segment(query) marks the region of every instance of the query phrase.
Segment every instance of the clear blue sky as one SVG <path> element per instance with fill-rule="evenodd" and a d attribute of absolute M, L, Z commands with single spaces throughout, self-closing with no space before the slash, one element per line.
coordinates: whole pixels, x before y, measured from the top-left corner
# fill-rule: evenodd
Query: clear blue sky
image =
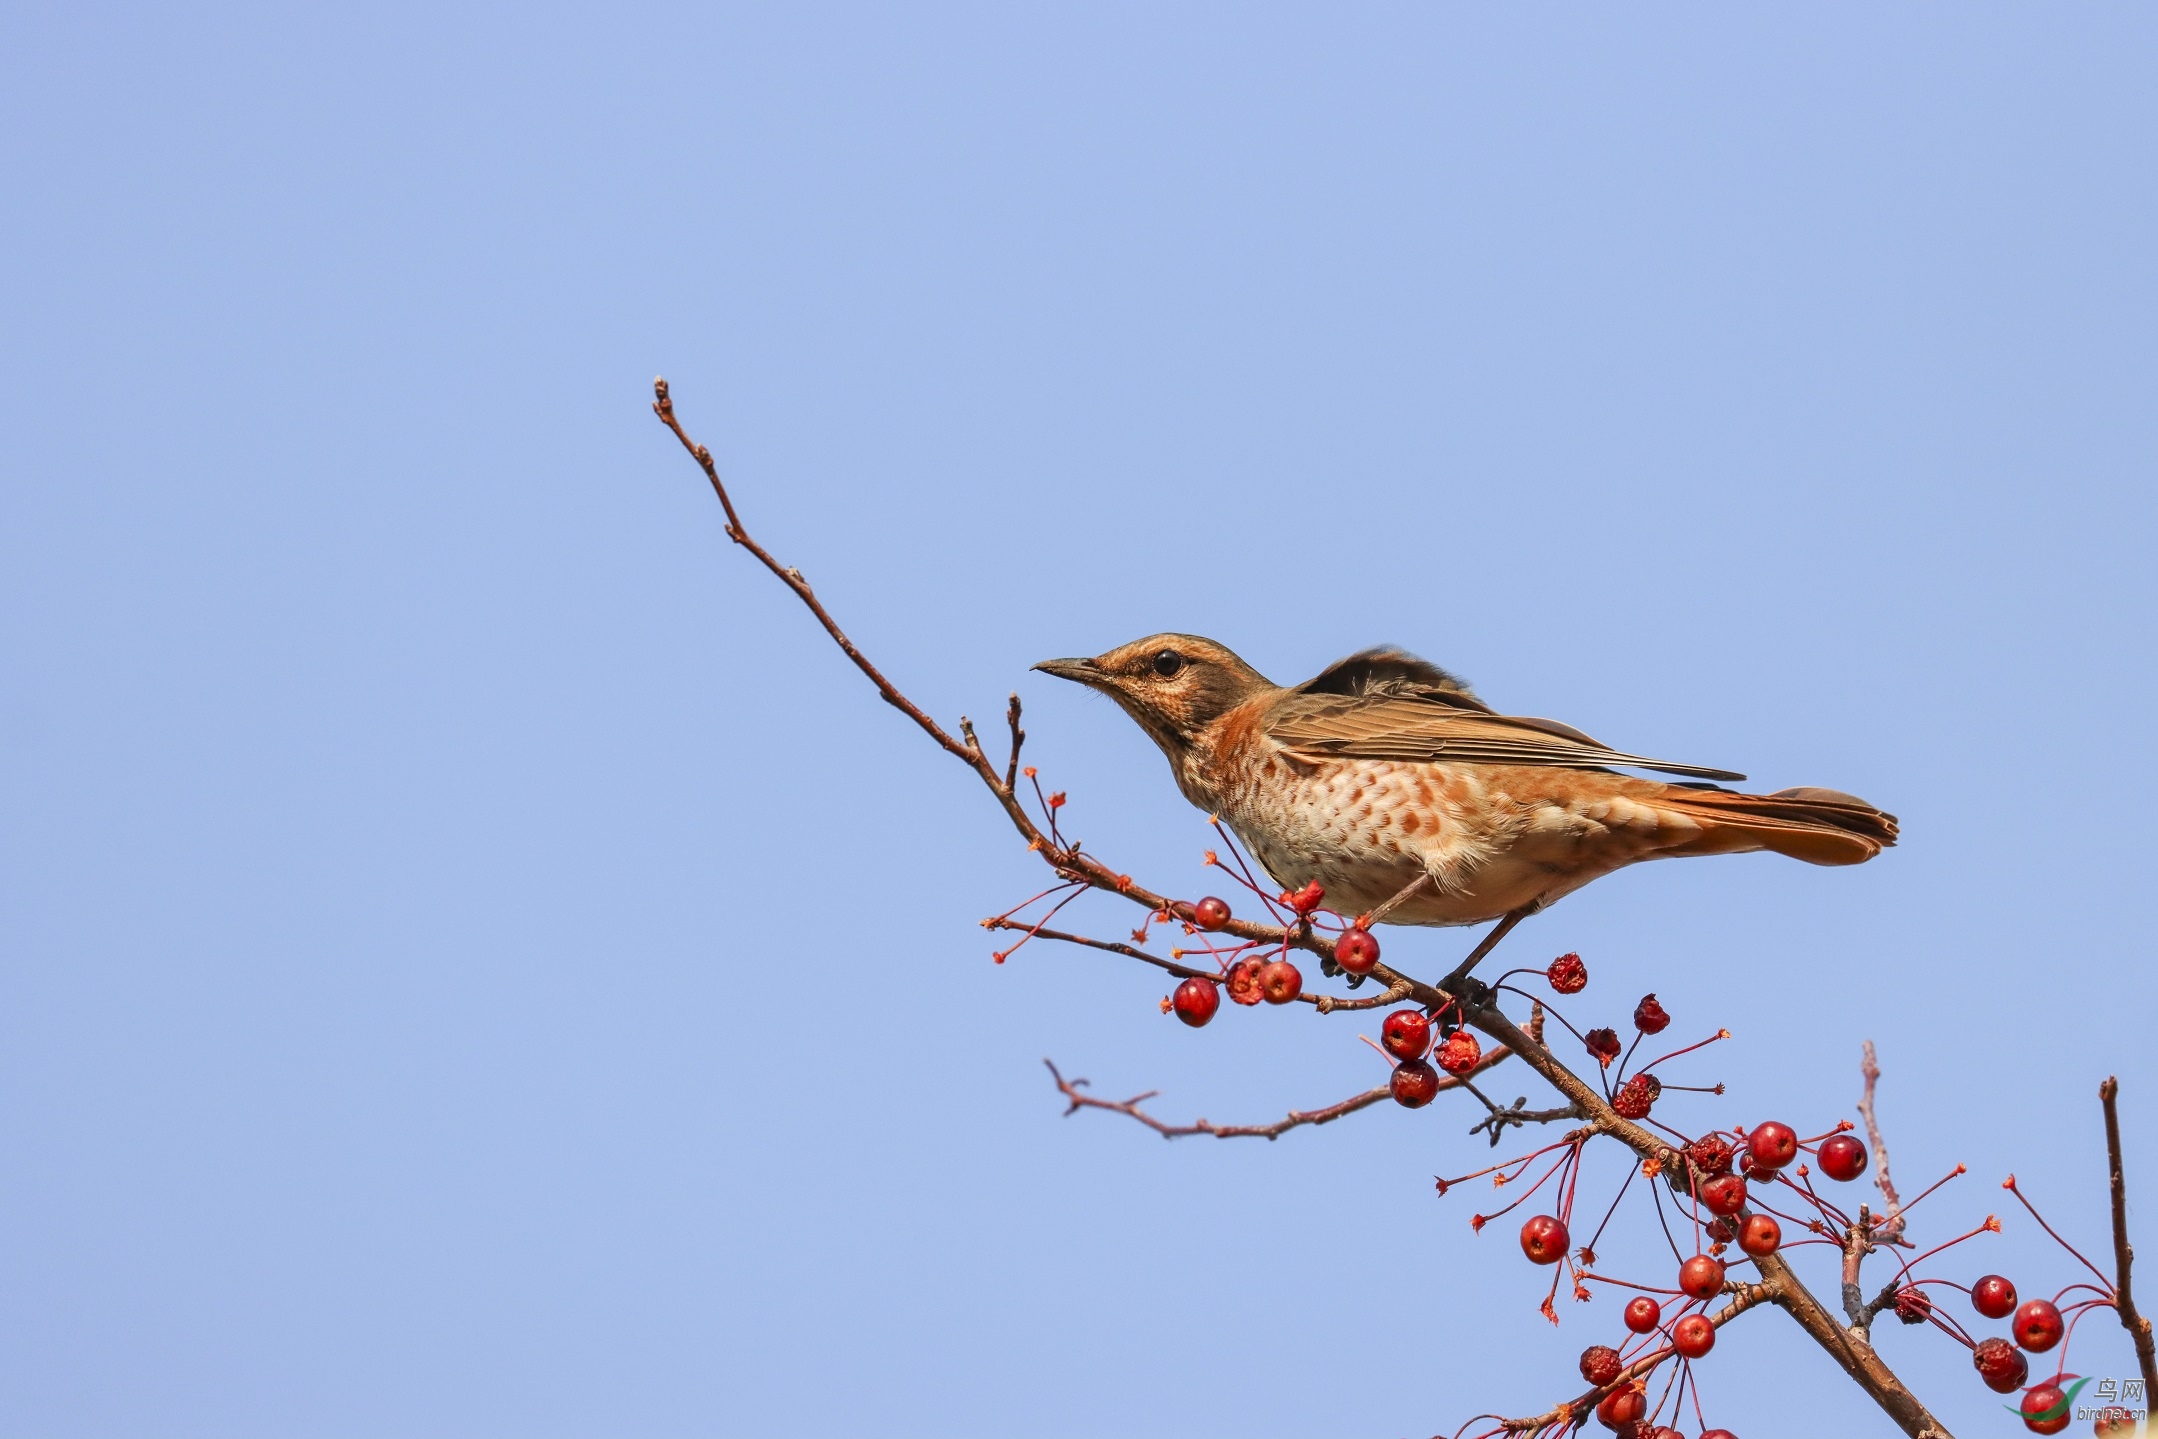
<path fill-rule="evenodd" d="M 1687 1031 L 1735 1034 L 1693 1072 L 1733 1087 L 1675 1120 L 1826 1125 L 1851 1112 L 1860 1040 L 1878 1040 L 1898 1175 L 1974 1172 L 1928 1205 L 1939 1237 L 2001 1208 L 2013 1168 L 2076 1236 L 2104 1242 L 2096 1083 L 2122 1075 L 2145 1251 L 2158 1255 L 2158 984 L 2152 979 L 2152 483 L 2158 457 L 2158 22 L 2146 6 L 2009 7 L 901 7 L 21 7 L 0 21 L 0 444 L 0 1431 L 19 1436 L 1399 1435 L 1548 1405 L 1617 1316 L 1609 1301 L 1538 1319 L 1539 1276 L 1430 1177 L 1482 1162 L 1462 1104 L 1377 1111 L 1273 1144 L 1164 1143 L 1110 1116 L 1060 1120 L 1041 1057 L 1180 1116 L 1267 1118 L 1374 1082 L 1353 1026 L 1269 1009 L 1190 1032 L 1159 1016 L 1150 973 L 1042 946 L 999 969 L 975 921 L 1029 893 L 1036 873 L 980 792 L 867 692 L 783 591 L 723 541 L 717 506 L 645 405 L 662 371 L 761 535 L 808 574 L 888 669 L 947 721 L 1027 696 L 1037 756 L 1091 847 L 1170 890 L 1199 894 L 1205 833 L 1141 735 L 1109 706 L 1026 667 L 1168 627 L 1214 634 L 1282 680 L 1383 640 L 1460 669 L 1505 710 L 1560 717 L 1624 747 L 1862 793 L 1904 817 L 1905 846 L 1855 872 L 1756 857 L 1651 867 L 1605 881 L 1520 930 L 1515 957 L 1587 956 L 1583 1017 L 1612 1021 L 1653 988 Z M 1736 1326 L 1701 1370 L 1712 1416 L 1748 1438 L 1889 1431 L 1786 1322 Z M 1888 1325 L 1883 1349 L 1963 1434 L 2019 1432 L 1945 1339 Z M 2007 1234 L 1949 1273 L 2069 1282 L 2014 1214 Z M 2077 1340 L 2082 1372 L 2126 1373 L 2127 1344 L 2094 1320 Z M 1388 953 L 1435 973 L 1467 939 L 1415 932 Z"/>

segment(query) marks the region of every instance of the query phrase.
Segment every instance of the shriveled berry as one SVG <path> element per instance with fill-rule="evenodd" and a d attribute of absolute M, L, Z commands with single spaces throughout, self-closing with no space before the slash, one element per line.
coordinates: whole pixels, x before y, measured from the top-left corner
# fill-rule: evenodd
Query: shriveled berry
<path fill-rule="evenodd" d="M 1780 1247 L 1781 1239 L 1780 1223 L 1768 1214 L 1756 1213 L 1748 1216 L 1740 1227 L 1738 1238 L 1739 1249 L 1757 1259 L 1773 1253 Z"/>
<path fill-rule="evenodd" d="M 1653 1035 L 1665 1029 L 1670 1022 L 1670 1017 L 1657 1000 L 1656 996 L 1652 993 L 1645 996 L 1637 1005 L 1633 1017 L 1636 1028 L 1644 1034 Z"/>
<path fill-rule="evenodd" d="M 1390 1012 L 1381 1025 L 1381 1044 L 1396 1059 L 1411 1060 L 1422 1058 L 1431 1044 L 1432 1026 L 1428 1016 L 1419 1010 L 1407 1009 Z"/>
<path fill-rule="evenodd" d="M 1520 1244 L 1525 1255 L 1535 1264 L 1544 1265 L 1555 1264 L 1565 1257 L 1569 1242 L 1569 1236 L 1565 1225 L 1554 1216 L 1538 1215 L 1532 1217 L 1523 1224 L 1520 1234 Z"/>
<path fill-rule="evenodd" d="M 1635 1429 L 1645 1417 L 1647 1410 L 1645 1395 L 1639 1388 L 1627 1387 L 1615 1391 L 1598 1403 L 1595 1413 L 1600 1423 L 1612 1431 L 1623 1434 Z"/>
<path fill-rule="evenodd" d="M 2000 1275 L 1986 1275 L 1976 1281 L 1972 1287 L 1971 1296 L 1974 1308 L 1983 1316 L 1992 1319 L 2005 1318 L 2017 1307 L 2017 1292 L 2012 1282 Z"/>
<path fill-rule="evenodd" d="M 1308 916 L 1322 906 L 1325 890 L 1315 881 L 1282 896 L 1282 900 L 1299 916 Z"/>
<path fill-rule="evenodd" d="M 1703 1254 L 1698 1254 L 1684 1261 L 1680 1268 L 1678 1284 L 1681 1291 L 1690 1297 L 1703 1300 L 1711 1299 L 1721 1292 L 1725 1281 L 1725 1267 L 1719 1259 Z"/>
<path fill-rule="evenodd" d="M 1642 1076 L 1637 1075 L 1624 1082 L 1612 1097 L 1612 1108 L 1623 1118 L 1637 1121 L 1646 1117 L 1650 1113 L 1654 1100 L 1654 1092 Z"/>
<path fill-rule="evenodd" d="M 1577 953 L 1567 953 L 1555 959 L 1547 969 L 1547 981 L 1556 993 L 1568 995 L 1580 992 L 1586 985 L 1588 976 L 1585 965 Z"/>
<path fill-rule="evenodd" d="M 1480 1043 L 1472 1032 L 1464 1028 L 1458 1029 L 1438 1046 L 1434 1055 L 1438 1067 L 1449 1074 L 1458 1075 L 1467 1073 L 1475 1068 L 1482 1058 Z"/>
<path fill-rule="evenodd" d="M 1727 1245 L 1733 1241 L 1735 1234 L 1727 1218 L 1715 1218 L 1704 1228 L 1707 1236 L 1716 1246 Z"/>
<path fill-rule="evenodd" d="M 2072 1420 L 2073 1408 L 2060 1384 L 2050 1382 L 2030 1388 L 2024 1395 L 2019 1408 L 2027 1430 L 2034 1433 L 2051 1435 L 2062 1432 Z"/>
<path fill-rule="evenodd" d="M 1688 1314 L 1675 1321 L 1672 1330 L 1672 1345 L 1680 1355 L 1689 1359 L 1697 1359 L 1708 1353 L 1715 1344 L 1715 1326 L 1703 1314 Z"/>
<path fill-rule="evenodd" d="M 1724 1173 L 1707 1180 L 1700 1188 L 1701 1203 L 1713 1213 L 1720 1216 L 1734 1215 L 1744 1206 L 1747 1198 L 1747 1186 L 1745 1180 L 1735 1173 Z"/>
<path fill-rule="evenodd" d="M 1212 1019 L 1220 1006 L 1220 986 L 1211 980 L 1192 977 L 1184 979 L 1177 987 L 1172 997 L 1172 1007 L 1178 1018 L 1191 1027 L 1202 1027 Z"/>
<path fill-rule="evenodd" d="M 2056 1306 L 2047 1300 L 2033 1299 L 2025 1303 L 2016 1311 L 2011 1324 L 2011 1331 L 2018 1345 L 2031 1353 L 2044 1353 L 2060 1342 L 2064 1332 L 2062 1316 Z"/>
<path fill-rule="evenodd" d="M 1218 897 L 1209 896 L 1201 899 L 1194 907 L 1193 924 L 1200 930 L 1214 932 L 1221 930 L 1232 918 L 1230 906 Z"/>
<path fill-rule="evenodd" d="M 1360 927 L 1351 927 L 1337 939 L 1333 952 L 1335 960 L 1343 970 L 1352 975 L 1368 975 L 1377 965 L 1380 955 L 1380 948 L 1377 940 L 1369 931 Z"/>
<path fill-rule="evenodd" d="M 1909 1326 L 1926 1322 L 1932 1314 L 1933 1306 L 1929 1297 L 1920 1289 L 1915 1286 L 1907 1286 L 1897 1292 L 1894 1302 L 1894 1310 L 1898 1319 Z"/>
<path fill-rule="evenodd" d="M 1627 1328 L 1635 1334 L 1644 1334 L 1654 1331 L 1660 1324 L 1661 1310 L 1657 1300 L 1644 1295 L 1635 1297 L 1628 1302 L 1623 1311 L 1623 1320 Z"/>
<path fill-rule="evenodd" d="M 1756 1126 L 1748 1135 L 1747 1145 L 1751 1166 L 1763 1170 L 1777 1170 L 1790 1163 L 1798 1154 L 1798 1137 L 1794 1129 L 1779 1122 L 1769 1121 Z"/>
<path fill-rule="evenodd" d="M 1390 1079 L 1390 1090 L 1393 1098 L 1404 1107 L 1418 1108 L 1430 1103 L 1439 1091 L 1439 1076 L 1430 1064 L 1418 1058 L 1395 1066 Z"/>
<path fill-rule="evenodd" d="M 1260 1003 L 1264 997 L 1261 975 L 1266 961 L 1248 957 L 1231 964 L 1226 980 L 1229 997 L 1235 1003 L 1248 1006 Z"/>
<path fill-rule="evenodd" d="M 1685 1152 L 1687 1158 L 1705 1177 L 1712 1177 L 1731 1171 L 1734 1148 L 1720 1135 L 1710 1134 L 1694 1141 L 1687 1146 Z"/>
<path fill-rule="evenodd" d="M 1867 1170 L 1868 1154 L 1864 1144 L 1849 1134 L 1836 1134 L 1823 1141 L 1818 1151 L 1821 1170 L 1830 1178 L 1843 1182 L 1854 1180 Z"/>
<path fill-rule="evenodd" d="M 1614 1030 L 1610 1028 L 1596 1028 L 1587 1032 L 1584 1039 L 1589 1054 L 1598 1060 L 1600 1065 L 1607 1068 L 1622 1052 L 1622 1046 Z"/>
<path fill-rule="evenodd" d="M 1616 1381 L 1624 1367 L 1619 1352 L 1609 1345 L 1591 1345 L 1580 1356 L 1579 1367 L 1584 1380 L 1597 1388 Z"/>
<path fill-rule="evenodd" d="M 1983 1382 L 1995 1392 L 2006 1394 L 2021 1388 L 2028 1375 L 2028 1364 L 2023 1354 L 2004 1338 L 1993 1336 L 1980 1341 L 1973 1350 L 1973 1362 Z"/>
<path fill-rule="evenodd" d="M 1266 1002 L 1278 1005 L 1291 1003 L 1302 994 L 1302 982 L 1300 970 L 1288 960 L 1278 959 L 1266 963 L 1260 971 L 1259 980 Z"/>
<path fill-rule="evenodd" d="M 1668 1426 L 1657 1426 L 1653 1428 L 1637 1429 L 1636 1433 L 1643 1439 L 1686 1439 L 1682 1432 Z"/>

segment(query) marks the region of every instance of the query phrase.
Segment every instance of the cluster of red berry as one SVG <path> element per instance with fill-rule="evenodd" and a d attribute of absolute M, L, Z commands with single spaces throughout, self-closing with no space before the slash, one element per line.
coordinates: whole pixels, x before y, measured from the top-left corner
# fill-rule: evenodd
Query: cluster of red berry
<path fill-rule="evenodd" d="M 1229 961 L 1220 979 L 1193 976 L 1183 979 L 1170 998 L 1169 1007 L 1185 1024 L 1198 1028 L 1208 1023 L 1220 1009 L 1220 989 L 1225 986 L 1233 1003 L 1250 1006 L 1263 1002 L 1279 1005 L 1292 1003 L 1303 994 L 1303 975 L 1284 950 L 1271 959 L 1248 955 Z M 1190 928 L 1212 934 L 1223 930 L 1233 917 L 1228 903 L 1210 895 L 1194 905 Z M 1311 904 L 1315 909 L 1323 893 L 1312 885 Z"/>
<path fill-rule="evenodd" d="M 1642 1165 L 1642 1174 L 1668 1185 L 1694 1219 L 1695 1253 L 1679 1258 L 1674 1289 L 1632 1283 L 1638 1293 L 1624 1306 L 1625 1344 L 1594 1344 L 1580 1355 L 1580 1374 L 1600 1391 L 1592 1412 L 1620 1439 L 1685 1439 L 1658 1417 L 1692 1392 L 1696 1412 L 1701 1399 L 1691 1366 L 1715 1349 L 1718 1322 L 1707 1310 L 1730 1287 L 1726 1263 L 1764 1260 L 1784 1245 L 1784 1222 L 1755 1196 L 1775 1186 L 1818 1217 L 1798 1219 L 1819 1243 L 1853 1227 L 1849 1217 L 1814 1190 L 1803 1154 L 1825 1179 L 1847 1184 L 1867 1173 L 1870 1153 L 1846 1123 L 1809 1140 L 1785 1123 L 1769 1121 L 1744 1129 L 1677 1139 Z M 1988 1319 L 2012 1318 L 2010 1338 L 1974 1339 L 1937 1308 L 1923 1286 L 1952 1281 L 1907 1278 L 1910 1264 L 1895 1279 L 1893 1311 L 1905 1324 L 1931 1323 L 1970 1347 L 1978 1374 L 1996 1392 L 2011 1394 L 2030 1383 L 2028 1355 L 2059 1347 L 2072 1324 L 2055 1302 L 2040 1299 L 2018 1304 L 2014 1285 L 1999 1275 L 1983 1276 L 1969 1290 L 1974 1309 Z M 1189 1026 L 1206 1026 L 1219 1011 L 1223 988 L 1238 1005 L 1289 1004 L 1303 995 L 1303 977 L 1286 942 L 1239 941 L 1219 948 L 1208 938 L 1227 929 L 1234 919 L 1228 902 L 1209 895 L 1191 906 L 1183 924 L 1215 961 L 1219 973 L 1188 975 L 1164 1004 Z M 1451 1009 L 1410 1006 L 1386 1014 L 1377 1046 L 1392 1062 L 1389 1092 L 1405 1108 L 1429 1105 L 1446 1085 L 1441 1074 L 1467 1075 L 1485 1061 L 1482 1044 Z M 1561 1277 L 1572 1274 L 1576 1299 L 1588 1297 L 1582 1282 L 1626 1283 L 1592 1272 L 1597 1235 L 1575 1252 L 1568 1225 L 1585 1133 L 1477 1174 L 1497 1173 L 1501 1185 L 1523 1178 L 1537 1158 L 1563 1151 L 1510 1210 L 1555 1178 L 1558 1212 L 1533 1214 L 1519 1228 L 1520 1249 L 1533 1264 L 1555 1268 L 1547 1317 Z M 1728 1035 L 1678 1049 L 1629 1072 L 1635 1046 L 1670 1027 L 1671 1015 L 1652 992 L 1634 1006 L 1630 1044 L 1609 1026 L 1573 1031 L 1597 1065 L 1611 1109 L 1628 1121 L 1647 1121 L 1669 1087 L 1656 1068 Z M 1348 975 L 1352 986 L 1379 968 L 1380 941 L 1357 920 L 1323 909 L 1324 890 L 1316 884 L 1260 899 L 1274 916 L 1338 931 L 1326 971 Z M 2033 1433 L 2059 1434 L 2069 1422 L 2063 1374 L 2025 1390 L 2020 1410 Z M 1502 991 L 1515 974 L 1539 974 L 1556 996 L 1583 992 L 1589 975 L 1579 954 L 1565 954 L 1541 971 L 1511 971 L 1492 987 Z M 1680 1368 L 1653 1404 L 1645 1377 L 1673 1358 Z M 1699 1439 L 1734 1439 L 1727 1429 L 1705 1429 Z M 1968 1238 L 1999 1224 L 1990 1218 Z"/>

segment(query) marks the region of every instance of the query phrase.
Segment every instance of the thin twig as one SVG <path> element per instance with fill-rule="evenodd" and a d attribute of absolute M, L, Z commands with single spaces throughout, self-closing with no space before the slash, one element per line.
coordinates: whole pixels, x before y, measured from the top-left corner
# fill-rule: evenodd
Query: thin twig
<path fill-rule="evenodd" d="M 1012 692 L 1009 698 L 1006 718 L 1011 738 L 1009 758 L 1003 781 L 1004 787 L 1008 790 L 1015 788 L 1022 749 L 1027 735 L 1020 725 L 1022 709 L 1020 697 L 1016 692 Z"/>
<path fill-rule="evenodd" d="M 2114 1308 L 2131 1337 L 2145 1384 L 2145 1394 L 2158 1395 L 2158 1345 L 2154 1345 L 2152 1321 L 2139 1315 L 2131 1291 L 2131 1271 L 2134 1255 L 2127 1228 L 2124 1167 L 2116 1104 L 2118 1091 L 2117 1077 L 2109 1077 L 2101 1084 L 2100 1095 L 2104 1113 L 2108 1154 L 2112 1228 L 2116 1261 Z"/>
<path fill-rule="evenodd" d="M 1321 1125 L 1368 1107 L 1390 1097 L 1390 1086 L 1384 1084 L 1339 1102 L 1311 1111 L 1292 1111 L 1281 1120 L 1261 1125 L 1215 1125 L 1202 1118 L 1185 1125 L 1173 1125 L 1148 1114 L 1138 1106 L 1156 1094 L 1152 1090 L 1123 1101 L 1107 1101 L 1081 1092 L 1079 1087 L 1088 1083 L 1083 1079 L 1066 1080 L 1052 1061 L 1044 1060 L 1060 1091 L 1069 1101 L 1067 1116 L 1089 1107 L 1126 1115 L 1169 1139 L 1205 1134 L 1219 1138 L 1262 1137 L 1271 1140 L 1290 1129 L 1306 1125 Z"/>
<path fill-rule="evenodd" d="M 1890 1175 L 1890 1156 L 1876 1121 L 1875 1106 L 1875 1090 L 1880 1074 L 1873 1042 L 1869 1039 L 1863 1042 L 1862 1074 L 1864 1086 L 1857 1108 L 1865 1124 L 1876 1170 L 1876 1184 L 1888 1203 L 1875 1237 L 1876 1242 L 1890 1240 L 1901 1234 L 1903 1207 Z"/>

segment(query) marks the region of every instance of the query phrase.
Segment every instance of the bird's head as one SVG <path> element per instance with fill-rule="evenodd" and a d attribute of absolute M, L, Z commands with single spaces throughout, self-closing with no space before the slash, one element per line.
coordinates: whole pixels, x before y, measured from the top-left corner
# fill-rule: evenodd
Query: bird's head
<path fill-rule="evenodd" d="M 1093 658 L 1047 660 L 1035 665 L 1035 669 L 1092 687 L 1110 696 L 1168 752 L 1175 756 L 1201 731 L 1231 709 L 1276 687 L 1230 650 L 1210 640 L 1186 634 L 1164 633 L 1134 641 Z"/>

